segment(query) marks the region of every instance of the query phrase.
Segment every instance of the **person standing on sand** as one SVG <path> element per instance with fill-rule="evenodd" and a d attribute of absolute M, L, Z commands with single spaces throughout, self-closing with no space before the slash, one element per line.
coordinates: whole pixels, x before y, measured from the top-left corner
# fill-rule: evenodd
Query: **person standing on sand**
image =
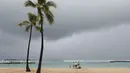
<path fill-rule="evenodd" d="M 80 66 L 80 62 L 78 61 L 77 65 Z"/>
<path fill-rule="evenodd" d="M 74 69 L 74 62 L 72 62 L 72 65 Z"/>
<path fill-rule="evenodd" d="M 68 66 L 71 68 L 71 65 Z"/>
<path fill-rule="evenodd" d="M 74 61 L 72 64 L 73 68 L 75 68 L 76 63 Z"/>

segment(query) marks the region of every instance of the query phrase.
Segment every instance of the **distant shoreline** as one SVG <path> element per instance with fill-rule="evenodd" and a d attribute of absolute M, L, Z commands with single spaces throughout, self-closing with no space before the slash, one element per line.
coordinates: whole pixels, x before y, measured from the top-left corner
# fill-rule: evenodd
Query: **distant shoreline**
<path fill-rule="evenodd" d="M 110 61 L 110 63 L 122 62 L 130 62 L 130 61 Z"/>

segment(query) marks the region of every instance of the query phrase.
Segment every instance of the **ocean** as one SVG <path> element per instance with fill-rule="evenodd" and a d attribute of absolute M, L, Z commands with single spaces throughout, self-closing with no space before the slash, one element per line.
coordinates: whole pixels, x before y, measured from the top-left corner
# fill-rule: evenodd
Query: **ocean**
<path fill-rule="evenodd" d="M 130 62 L 119 62 L 115 63 L 105 62 L 80 62 L 82 68 L 130 68 Z M 69 65 L 72 65 L 72 62 L 57 61 L 45 61 L 42 66 L 42 68 L 69 68 Z M 0 64 L 0 68 L 24 68 L 27 66 L 24 64 Z M 29 64 L 31 68 L 37 68 L 38 64 Z"/>

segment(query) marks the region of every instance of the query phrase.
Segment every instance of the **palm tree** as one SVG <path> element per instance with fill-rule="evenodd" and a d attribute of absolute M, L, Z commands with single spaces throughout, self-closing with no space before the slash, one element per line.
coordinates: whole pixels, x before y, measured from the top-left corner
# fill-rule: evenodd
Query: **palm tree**
<path fill-rule="evenodd" d="M 26 27 L 25 31 L 28 32 L 30 29 L 30 32 L 28 44 L 27 54 L 26 63 L 26 72 L 30 72 L 31 71 L 29 67 L 29 63 L 28 60 L 29 62 L 29 57 L 30 45 L 32 34 L 32 27 L 35 27 L 37 31 L 40 31 L 40 27 L 36 25 L 39 20 L 37 15 L 36 17 L 36 15 L 32 13 L 28 13 L 28 18 L 29 20 L 24 21 L 21 23 L 17 25 L 21 26 L 25 26 Z"/>
<path fill-rule="evenodd" d="M 50 7 L 52 7 L 56 8 L 56 4 L 52 1 L 41 0 L 37 0 L 37 2 L 30 1 L 26 1 L 25 4 L 26 7 L 30 7 L 37 8 L 37 11 L 40 18 L 39 23 L 39 24 L 41 27 L 40 34 L 41 32 L 41 48 L 39 61 L 38 66 L 37 72 L 35 73 L 41 73 L 42 57 L 43 57 L 44 44 L 44 41 L 43 34 L 44 36 L 43 31 L 44 15 L 45 16 L 50 24 L 53 24 L 54 20 L 54 17 L 51 11 L 50 12 Z"/>

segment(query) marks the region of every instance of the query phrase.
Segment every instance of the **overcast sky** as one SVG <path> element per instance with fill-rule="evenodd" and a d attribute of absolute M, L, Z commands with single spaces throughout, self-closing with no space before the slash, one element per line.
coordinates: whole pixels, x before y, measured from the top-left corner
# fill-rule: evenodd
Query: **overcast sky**
<path fill-rule="evenodd" d="M 52 9 L 53 12 L 55 16 L 55 22 L 53 26 L 49 26 L 48 23 L 45 23 L 45 43 L 44 58 L 47 59 L 56 59 L 56 60 L 60 59 L 67 60 L 65 59 L 95 60 L 129 60 L 130 58 L 130 5 L 130 0 L 54 0 L 57 4 L 57 9 Z M 24 28 L 21 28 L 15 25 L 22 21 L 27 19 L 26 13 L 30 12 L 30 11 L 35 13 L 37 9 L 25 8 L 23 4 L 24 4 L 25 0 L 10 0 L 10 2 L 7 0 L 0 0 L 0 53 L 0 59 L 11 58 L 26 58 L 27 45 L 28 41 L 28 34 L 30 33 L 24 32 Z M 31 45 L 31 58 L 37 58 L 39 57 L 40 47 L 40 37 L 39 33 L 34 30 L 33 31 L 33 35 Z"/>

